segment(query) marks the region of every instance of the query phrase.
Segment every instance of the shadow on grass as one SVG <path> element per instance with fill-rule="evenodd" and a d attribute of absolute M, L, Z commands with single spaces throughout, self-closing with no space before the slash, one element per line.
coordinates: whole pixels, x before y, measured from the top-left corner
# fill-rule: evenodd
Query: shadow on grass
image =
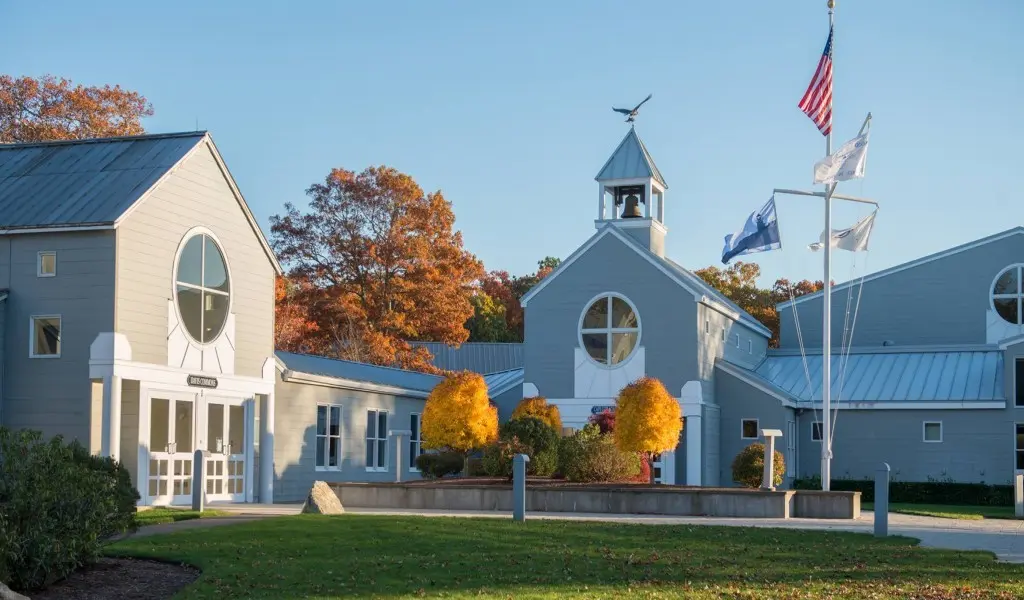
<path fill-rule="evenodd" d="M 630 596 L 644 589 L 670 597 L 718 597 L 722 594 L 755 597 L 806 596 L 808 592 L 844 597 L 904 597 L 931 589 L 929 598 L 971 597 L 955 590 L 987 590 L 985 597 L 1020 597 L 1024 592 L 1024 566 L 995 563 L 990 553 L 924 550 L 907 538 L 876 539 L 864 534 L 757 528 L 647 525 L 560 521 L 511 522 L 507 520 L 349 515 L 338 517 L 303 515 L 125 541 L 109 548 L 109 554 L 175 560 L 201 567 L 204 576 L 184 593 L 184 598 L 305 597 L 398 597 L 445 593 L 452 597 L 482 596 L 529 598 L 606 595 Z"/>

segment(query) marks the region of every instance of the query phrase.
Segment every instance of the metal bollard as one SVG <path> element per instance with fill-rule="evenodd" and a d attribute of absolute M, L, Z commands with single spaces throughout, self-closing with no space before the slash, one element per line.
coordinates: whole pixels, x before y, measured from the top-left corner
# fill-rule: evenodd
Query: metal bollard
<path fill-rule="evenodd" d="M 205 481 L 204 477 L 205 463 L 205 454 L 203 450 L 196 449 L 194 453 L 193 458 L 192 493 L 192 510 L 200 512 L 204 511 L 205 497 Z"/>
<path fill-rule="evenodd" d="M 876 537 L 887 537 L 888 531 L 889 495 L 890 471 L 890 467 L 887 463 L 883 463 L 876 471 L 874 507 L 874 532 Z"/>
<path fill-rule="evenodd" d="M 1017 473 L 1014 478 L 1015 500 L 1015 516 L 1018 518 L 1024 519 L 1024 473 Z"/>
<path fill-rule="evenodd" d="M 530 460 L 528 456 L 524 454 L 519 454 L 513 457 L 513 521 L 525 522 L 526 504 L 526 465 Z"/>

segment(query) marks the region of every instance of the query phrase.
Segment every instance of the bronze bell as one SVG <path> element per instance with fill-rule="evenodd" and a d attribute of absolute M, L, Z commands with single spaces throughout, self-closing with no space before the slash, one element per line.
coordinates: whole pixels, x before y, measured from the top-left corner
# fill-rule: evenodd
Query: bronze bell
<path fill-rule="evenodd" d="M 643 214 L 639 208 L 639 197 L 635 194 L 631 194 L 625 198 L 625 205 L 620 218 L 642 218 Z"/>

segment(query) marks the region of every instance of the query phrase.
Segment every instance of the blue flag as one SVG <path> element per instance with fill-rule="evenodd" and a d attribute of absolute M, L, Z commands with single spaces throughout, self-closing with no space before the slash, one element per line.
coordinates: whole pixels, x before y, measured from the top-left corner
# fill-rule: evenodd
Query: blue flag
<path fill-rule="evenodd" d="M 732 258 L 741 255 L 773 250 L 781 248 L 781 242 L 773 196 L 763 207 L 749 216 L 741 230 L 735 233 L 726 235 L 722 258 L 723 264 L 727 264 Z"/>

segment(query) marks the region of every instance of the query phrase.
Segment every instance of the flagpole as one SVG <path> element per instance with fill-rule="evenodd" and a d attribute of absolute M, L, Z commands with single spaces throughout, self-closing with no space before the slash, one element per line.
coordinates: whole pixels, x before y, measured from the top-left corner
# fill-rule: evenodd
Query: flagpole
<path fill-rule="evenodd" d="M 823 298 L 822 365 L 822 445 L 821 482 L 823 491 L 830 491 L 831 467 L 831 401 L 831 288 L 830 284 L 831 258 L 831 198 L 837 183 L 825 186 L 825 223 L 824 228 L 826 239 L 824 250 L 824 293 Z M 834 14 L 835 0 L 827 0 L 832 45 L 831 49 L 834 57 Z M 826 139 L 826 157 L 832 154 L 832 130 L 830 126 Z M 833 112 L 831 122 L 835 122 Z M 833 95 L 834 99 L 834 77 L 833 79 Z"/>

